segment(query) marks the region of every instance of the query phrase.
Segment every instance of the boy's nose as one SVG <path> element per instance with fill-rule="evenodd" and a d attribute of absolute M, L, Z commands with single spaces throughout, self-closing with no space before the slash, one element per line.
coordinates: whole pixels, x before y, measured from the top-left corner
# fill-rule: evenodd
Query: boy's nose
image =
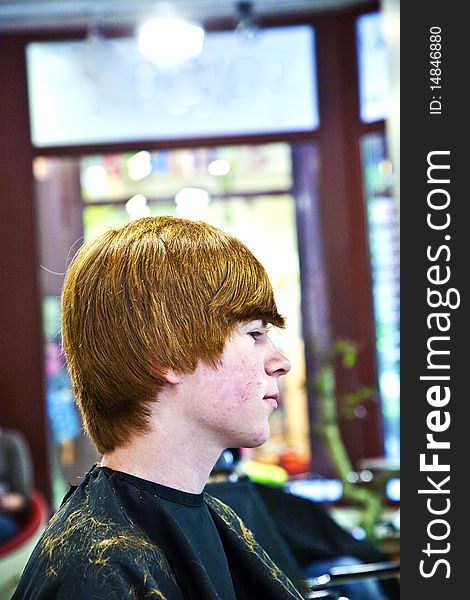
<path fill-rule="evenodd" d="M 291 368 L 291 363 L 287 357 L 282 354 L 273 344 L 273 352 L 271 356 L 267 359 L 266 364 L 266 372 L 270 375 L 282 376 L 287 374 Z"/>

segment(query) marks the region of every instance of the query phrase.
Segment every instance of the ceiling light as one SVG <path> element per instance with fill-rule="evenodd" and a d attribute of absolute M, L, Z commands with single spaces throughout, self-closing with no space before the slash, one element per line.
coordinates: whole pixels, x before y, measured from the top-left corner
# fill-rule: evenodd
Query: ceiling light
<path fill-rule="evenodd" d="M 147 21 L 141 25 L 138 38 L 140 51 L 154 62 L 165 63 L 178 62 L 182 60 L 194 57 L 200 54 L 202 50 L 204 37 L 204 31 L 202 27 L 179 19 L 166 17 L 164 18 L 157 18 Z"/>

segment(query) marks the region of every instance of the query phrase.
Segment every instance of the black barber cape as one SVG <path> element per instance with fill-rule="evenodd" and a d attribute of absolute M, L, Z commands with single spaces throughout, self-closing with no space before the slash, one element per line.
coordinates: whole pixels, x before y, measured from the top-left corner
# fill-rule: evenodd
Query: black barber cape
<path fill-rule="evenodd" d="M 251 533 L 233 511 L 220 501 L 205 493 L 192 494 L 176 490 L 104 467 L 94 466 L 81 483 L 67 494 L 60 508 L 52 518 L 31 556 L 12 600 L 166 600 L 256 600 L 299 599 L 303 597 L 257 543 Z"/>

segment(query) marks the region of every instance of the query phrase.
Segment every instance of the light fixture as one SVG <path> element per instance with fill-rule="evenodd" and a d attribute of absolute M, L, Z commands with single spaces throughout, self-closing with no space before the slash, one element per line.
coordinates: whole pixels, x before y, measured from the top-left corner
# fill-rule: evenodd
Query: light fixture
<path fill-rule="evenodd" d="M 259 31 L 259 27 L 257 19 L 254 13 L 253 2 L 246 0 L 242 0 L 236 3 L 237 17 L 237 24 L 235 30 L 236 34 L 242 41 L 247 42 L 253 41 Z"/>
<path fill-rule="evenodd" d="M 142 24 L 139 30 L 138 36 L 139 48 L 142 53 L 156 63 L 172 63 L 195 57 L 201 53 L 204 39 L 204 31 L 202 27 L 177 18 L 169 17 L 159 17 L 147 21 Z"/>

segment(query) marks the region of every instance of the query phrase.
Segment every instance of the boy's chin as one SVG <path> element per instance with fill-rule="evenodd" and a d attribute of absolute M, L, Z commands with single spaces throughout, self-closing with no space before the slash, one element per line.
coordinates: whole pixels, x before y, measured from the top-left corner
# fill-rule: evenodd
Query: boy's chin
<path fill-rule="evenodd" d="M 243 443 L 240 443 L 236 446 L 229 446 L 232 447 L 255 448 L 260 447 L 268 441 L 270 436 L 270 430 L 268 425 L 267 429 L 261 432 L 258 432 L 248 438 L 243 440 Z"/>

